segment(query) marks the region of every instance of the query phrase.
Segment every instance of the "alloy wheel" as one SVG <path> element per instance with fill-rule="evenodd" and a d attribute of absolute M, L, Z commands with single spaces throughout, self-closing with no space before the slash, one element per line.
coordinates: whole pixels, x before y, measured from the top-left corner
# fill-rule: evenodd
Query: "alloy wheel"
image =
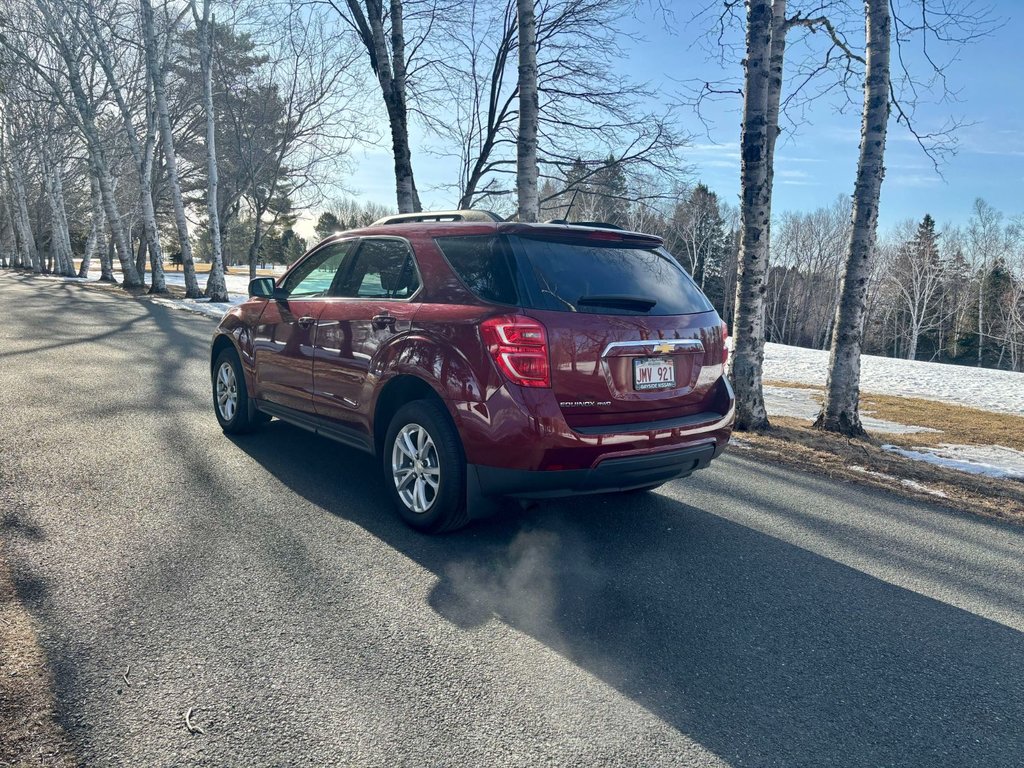
<path fill-rule="evenodd" d="M 430 509 L 437 497 L 440 483 L 440 468 L 437 449 L 431 436 L 422 425 L 411 423 L 404 426 L 395 437 L 392 453 L 392 474 L 398 494 L 403 504 L 414 513 L 421 514 L 425 513 Z"/>
<path fill-rule="evenodd" d="M 216 387 L 217 407 L 222 418 L 227 422 L 231 422 L 238 408 L 238 388 L 234 368 L 229 361 L 224 361 L 219 368 L 216 380 Z"/>

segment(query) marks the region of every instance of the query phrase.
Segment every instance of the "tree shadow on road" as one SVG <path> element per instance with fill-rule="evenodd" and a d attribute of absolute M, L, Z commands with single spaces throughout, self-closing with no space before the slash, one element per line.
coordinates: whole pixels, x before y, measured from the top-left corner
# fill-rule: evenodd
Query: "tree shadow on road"
<path fill-rule="evenodd" d="M 448 536 L 431 538 L 414 533 L 398 522 L 378 480 L 375 460 L 276 421 L 259 433 L 236 440 L 236 444 L 299 496 L 357 524 L 437 575 L 439 580 L 429 599 L 434 610 L 467 630 L 496 619 L 540 641 L 727 760 L 746 765 L 1009 765 L 1024 752 L 1024 634 L 908 590 L 661 494 L 591 497 L 550 504 L 521 515 L 504 515 Z M 776 506 L 767 496 L 755 502 Z"/>

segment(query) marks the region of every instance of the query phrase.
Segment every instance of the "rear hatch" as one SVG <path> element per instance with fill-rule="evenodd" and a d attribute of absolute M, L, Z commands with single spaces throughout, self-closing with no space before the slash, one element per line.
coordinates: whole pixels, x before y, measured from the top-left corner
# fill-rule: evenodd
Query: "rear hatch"
<path fill-rule="evenodd" d="M 518 225 L 504 229 L 505 234 L 493 241 L 485 257 L 466 261 L 479 267 L 486 263 L 490 294 L 499 285 L 504 304 L 514 296 L 521 312 L 540 321 L 546 328 L 553 392 L 570 427 L 600 427 L 661 421 L 702 412 L 722 369 L 722 323 L 708 300 L 657 238 L 632 233 L 584 228 Z M 480 290 L 479 275 L 470 275 L 466 285 Z M 466 268 L 449 259 L 466 280 Z M 447 255 L 453 251 L 438 241 Z"/>

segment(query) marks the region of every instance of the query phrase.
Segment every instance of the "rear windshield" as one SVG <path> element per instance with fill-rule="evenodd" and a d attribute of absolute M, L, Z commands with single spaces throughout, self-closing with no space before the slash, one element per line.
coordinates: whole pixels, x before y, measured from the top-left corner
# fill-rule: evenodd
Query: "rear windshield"
<path fill-rule="evenodd" d="M 614 242 L 583 243 L 488 235 L 437 239 L 438 244 L 455 271 L 471 291 L 485 300 L 537 309 L 605 314 L 674 315 L 706 312 L 712 309 L 709 302 L 674 258 L 664 249 L 626 247 Z"/>

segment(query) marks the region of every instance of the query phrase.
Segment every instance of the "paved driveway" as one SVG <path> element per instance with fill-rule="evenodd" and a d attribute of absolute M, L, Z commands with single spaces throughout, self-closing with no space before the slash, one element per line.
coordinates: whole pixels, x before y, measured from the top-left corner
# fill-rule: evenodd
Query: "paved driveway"
<path fill-rule="evenodd" d="M 0 273 L 0 532 L 21 593 L 41 625 L 65 724 L 87 765 L 634 766 L 1017 766 L 1024 758 L 1024 531 L 869 490 L 752 462 L 738 448 L 705 472 L 645 496 L 582 498 L 488 521 L 452 535 L 430 538 L 411 532 L 393 518 L 372 459 L 275 421 L 257 435 L 229 441 L 218 430 L 209 402 L 206 351 L 213 325 L 205 318 L 77 286 Z M 189 734 L 182 718 L 188 707 L 205 734 Z"/>

